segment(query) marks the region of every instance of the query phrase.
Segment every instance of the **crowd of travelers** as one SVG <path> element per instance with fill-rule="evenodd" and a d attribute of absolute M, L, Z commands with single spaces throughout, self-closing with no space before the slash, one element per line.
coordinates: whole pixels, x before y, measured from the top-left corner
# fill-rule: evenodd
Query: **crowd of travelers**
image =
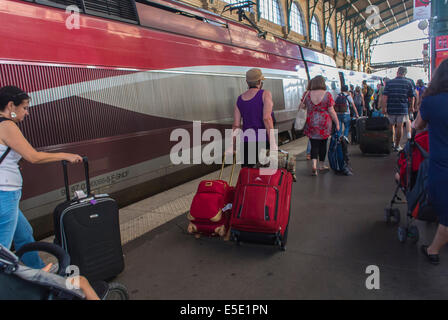
<path fill-rule="evenodd" d="M 384 78 L 374 90 L 365 80 L 358 87 L 343 85 L 340 93 L 335 99 L 328 90 L 323 76 L 317 76 L 310 80 L 298 108 L 307 109 L 306 123 L 303 132 L 309 139 L 307 159 L 311 159 L 311 172 L 313 176 L 329 170 L 325 163 L 328 148 L 327 141 L 334 131 L 348 139 L 352 119 L 364 116 L 370 117 L 381 114 L 389 119 L 393 137 L 393 148 L 400 152 L 404 125 L 406 129 L 406 138 L 411 139 L 411 129 L 429 130 L 430 160 L 428 179 L 429 196 L 439 218 L 439 227 L 432 243 L 428 246 L 422 246 L 422 252 L 432 264 L 439 264 L 439 251 L 448 241 L 448 199 L 445 186 L 448 179 L 448 94 L 448 58 L 437 69 L 428 87 L 419 79 L 416 85 L 413 80 L 406 77 L 407 71 L 406 67 L 399 67 L 395 79 Z M 36 164 L 64 160 L 74 163 L 83 161 L 79 155 L 66 153 L 49 153 L 36 151 L 25 138 L 17 125 L 29 115 L 28 111 L 30 100 L 29 95 L 19 88 L 11 86 L 0 88 L 0 151 L 2 164 L 0 168 L 0 244 L 9 249 L 14 244 L 16 250 L 27 243 L 34 242 L 32 228 L 19 208 L 22 185 L 22 180 L 18 164 L 21 158 Z M 260 69 L 250 69 L 246 74 L 248 89 L 239 96 L 235 105 L 233 129 L 240 128 L 243 121 L 243 130 L 254 129 L 266 129 L 266 136 L 244 141 L 245 156 L 243 166 L 251 165 L 248 152 L 250 144 L 254 144 L 257 149 L 260 138 L 269 150 L 279 148 L 270 133 L 274 126 L 272 94 L 267 90 L 262 90 L 264 77 Z M 30 252 L 23 257 L 23 262 L 30 267 L 50 270 L 50 266 L 45 266 L 36 252 Z M 87 293 L 92 291 L 86 279 L 82 279 L 84 289 Z M 92 294 L 91 299 L 99 298 Z"/>

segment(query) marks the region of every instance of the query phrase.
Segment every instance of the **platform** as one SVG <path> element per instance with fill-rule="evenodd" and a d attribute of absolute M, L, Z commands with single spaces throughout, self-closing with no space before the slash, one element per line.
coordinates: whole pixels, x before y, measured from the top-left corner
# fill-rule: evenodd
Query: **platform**
<path fill-rule="evenodd" d="M 337 176 L 330 172 L 316 177 L 311 176 L 310 161 L 305 160 L 304 151 L 307 139 L 300 139 L 286 146 L 290 151 L 299 153 L 297 164 L 297 181 L 293 186 L 292 212 L 287 248 L 284 253 L 273 247 L 250 244 L 237 245 L 214 238 L 196 239 L 185 231 L 188 223 L 184 214 L 173 217 L 188 207 L 188 200 L 194 191 L 188 186 L 181 186 L 168 193 L 176 197 L 178 202 L 185 203 L 186 207 L 168 210 L 173 218 L 124 246 L 126 269 L 116 280 L 128 286 L 132 299 L 168 300 L 175 299 L 189 300 L 202 299 L 234 300 L 263 299 L 448 299 L 448 249 L 441 252 L 441 265 L 431 266 L 420 252 L 420 244 L 430 242 L 435 232 L 436 225 L 419 225 L 422 239 L 416 244 L 409 242 L 403 244 L 398 241 L 396 224 L 384 222 L 384 209 L 391 199 L 394 189 L 393 175 L 396 158 L 396 152 L 386 157 L 367 157 L 362 155 L 357 146 L 350 146 L 351 160 L 355 176 Z M 365 269 L 371 265 L 378 266 L 380 273 L 380 290 L 368 290 L 365 283 L 368 276 Z M 142 202 L 122 210 L 129 214 L 133 211 L 150 209 Z M 146 200 L 155 207 L 157 201 Z M 405 219 L 403 205 L 401 219 Z"/>
<path fill-rule="evenodd" d="M 285 253 L 274 247 L 243 243 L 241 246 L 215 238 L 204 238 L 196 239 L 186 232 L 188 222 L 186 216 L 200 180 L 218 178 L 218 171 L 139 202 L 120 210 L 121 233 L 126 265 L 125 271 L 115 279 L 128 287 L 132 299 L 157 300 L 232 300 L 359 299 L 448 299 L 448 247 L 441 252 L 441 263 L 437 266 L 430 265 L 420 251 L 420 245 L 430 243 L 435 232 L 436 225 L 417 222 L 420 232 L 419 243 L 399 243 L 397 235 L 397 223 L 386 223 L 383 210 L 391 200 L 394 190 L 393 176 L 397 155 L 371 157 L 363 156 L 357 146 L 349 146 L 354 176 L 337 176 L 330 172 L 315 177 L 311 176 L 311 162 L 305 160 L 306 138 L 302 138 L 280 147 L 297 155 L 297 182 L 293 184 L 291 217 L 287 247 Z M 366 268 L 371 265 L 378 266 L 380 273 L 380 289 L 367 290 L 366 285 Z M 405 221 L 405 205 L 401 205 L 401 220 Z M 229 178 L 231 166 L 224 169 L 224 177 Z M 234 185 L 240 169 L 238 165 L 233 180 Z M 52 260 L 47 256 L 43 256 L 46 263 Z"/>

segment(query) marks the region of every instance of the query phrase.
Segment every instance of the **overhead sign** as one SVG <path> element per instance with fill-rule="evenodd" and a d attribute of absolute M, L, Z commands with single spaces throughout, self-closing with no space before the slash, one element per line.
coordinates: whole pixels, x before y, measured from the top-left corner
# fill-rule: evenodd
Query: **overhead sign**
<path fill-rule="evenodd" d="M 429 0 L 414 0 L 414 15 L 413 19 L 416 20 L 430 19 L 431 17 L 431 1 Z"/>

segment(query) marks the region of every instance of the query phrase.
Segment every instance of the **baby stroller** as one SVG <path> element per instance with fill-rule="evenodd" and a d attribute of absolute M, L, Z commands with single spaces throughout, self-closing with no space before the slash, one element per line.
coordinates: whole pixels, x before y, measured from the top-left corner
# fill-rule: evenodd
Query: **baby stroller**
<path fill-rule="evenodd" d="M 428 200 L 427 179 L 429 160 L 429 140 L 427 131 L 420 132 L 419 134 L 415 134 L 415 130 L 413 130 L 412 136 L 404 148 L 399 154 L 398 165 L 398 169 L 395 178 L 397 185 L 389 207 L 385 209 L 385 218 L 388 223 L 393 219 L 400 224 L 400 210 L 397 208 L 393 208 L 394 204 L 407 204 L 407 217 L 405 226 L 398 226 L 398 237 L 400 242 L 404 242 L 409 238 L 416 243 L 419 239 L 419 231 L 417 227 L 414 223 L 415 220 L 419 220 L 431 222 L 437 221 L 437 218 Z M 406 202 L 402 202 L 398 194 L 400 189 L 406 198 Z"/>
<path fill-rule="evenodd" d="M 86 298 L 81 289 L 74 289 L 67 285 L 65 271 L 70 263 L 70 258 L 66 252 L 60 247 L 51 243 L 41 242 L 35 242 L 23 246 L 16 255 L 0 244 L 0 300 L 82 300 Z M 38 269 L 33 269 L 19 264 L 20 257 L 25 253 L 31 251 L 41 251 L 49 253 L 56 257 L 58 261 L 58 270 L 56 274 Z M 107 283 L 103 281 L 97 281 L 90 284 L 101 300 L 129 300 L 127 289 L 122 285 L 117 283 Z"/>

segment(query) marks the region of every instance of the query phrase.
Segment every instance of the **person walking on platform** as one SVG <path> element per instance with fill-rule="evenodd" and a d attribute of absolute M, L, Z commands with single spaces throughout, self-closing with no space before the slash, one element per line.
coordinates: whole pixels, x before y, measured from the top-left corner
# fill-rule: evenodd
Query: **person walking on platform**
<path fill-rule="evenodd" d="M 418 79 L 420 80 L 417 80 L 417 85 L 416 89 L 418 92 L 418 98 L 416 104 L 416 105 L 414 108 L 414 119 L 418 118 L 417 117 L 417 115 L 421 105 L 423 96 L 427 88 L 424 84 L 423 80 L 422 79 Z"/>
<path fill-rule="evenodd" d="M 16 251 L 26 244 L 35 241 L 33 237 L 33 231 L 31 226 L 19 208 L 19 202 L 21 197 L 22 181 L 18 163 L 22 157 L 26 160 L 32 163 L 45 163 L 64 160 L 74 163 L 83 161 L 79 155 L 66 153 L 55 153 L 39 152 L 34 149 L 24 137 L 17 124 L 22 121 L 29 115 L 28 111 L 30 99 L 27 93 L 17 87 L 11 86 L 5 86 L 0 89 L 0 208 L 0 243 L 7 248 L 10 249 L 13 241 Z M 22 260 L 28 267 L 39 269 L 45 266 L 37 252 L 29 252 L 24 255 Z"/>
<path fill-rule="evenodd" d="M 406 79 L 405 75 L 408 70 L 404 67 L 399 67 L 397 73 L 397 77 L 388 81 L 384 89 L 382 98 L 383 114 L 387 114 L 390 121 L 393 137 L 393 146 L 394 150 L 399 151 L 402 149 L 400 143 L 403 131 L 403 124 L 409 121 L 409 107 L 413 108 L 412 104 L 409 106 L 408 98 L 415 98 L 415 91 L 413 90 L 411 82 Z"/>
<path fill-rule="evenodd" d="M 336 113 L 333 107 L 334 103 L 331 93 L 326 90 L 325 79 L 321 76 L 317 76 L 311 80 L 310 91 L 307 92 L 299 108 L 307 108 L 307 117 L 304 130 L 304 134 L 309 137 L 311 144 L 312 175 L 317 176 L 318 174 L 318 157 L 321 171 L 330 169 L 324 164 L 327 151 L 327 140 L 331 133 L 332 125 L 332 121 L 335 123 L 337 132 L 340 128 L 338 118 Z"/>
<path fill-rule="evenodd" d="M 243 120 L 244 144 L 244 158 L 242 167 L 251 167 L 259 162 L 259 151 L 261 141 L 266 144 L 266 149 L 278 150 L 274 134 L 273 111 L 273 104 L 272 95 L 270 91 L 262 89 L 264 77 L 261 70 L 256 67 L 247 71 L 246 76 L 246 81 L 249 89 L 239 96 L 234 108 L 234 114 L 233 131 L 241 127 L 241 120 Z M 247 134 L 252 129 L 255 135 Z M 261 134 L 260 130 L 265 130 L 266 134 Z"/>
<path fill-rule="evenodd" d="M 361 89 L 358 85 L 355 90 L 353 100 L 357 111 L 359 116 L 361 116 L 366 113 L 365 103 L 363 94 L 362 93 Z"/>
<path fill-rule="evenodd" d="M 362 85 L 362 91 L 364 98 L 364 105 L 367 113 L 366 115 L 370 117 L 371 115 L 372 110 L 371 109 L 371 99 L 374 92 L 372 88 L 367 84 L 366 80 L 363 80 Z"/>
<path fill-rule="evenodd" d="M 429 154 L 428 187 L 429 199 L 439 219 L 439 225 L 435 236 L 430 246 L 424 245 L 420 248 L 431 264 L 439 264 L 439 253 L 442 247 L 448 243 L 448 189 L 447 185 L 448 179 L 448 80 L 448 58 L 439 65 L 434 74 L 433 78 L 423 96 L 422 102 L 419 113 L 414 124 L 415 129 L 420 130 L 428 126 L 430 156 Z"/>
<path fill-rule="evenodd" d="M 348 91 L 348 85 L 343 85 L 340 93 L 336 99 L 334 107 L 335 111 L 336 111 L 340 126 L 339 133 L 340 137 L 343 135 L 348 138 L 351 120 L 350 113 L 350 109 L 354 110 L 357 119 L 359 116 L 357 109 L 351 96 Z M 342 133 L 342 123 L 344 126 L 344 130 Z"/>

